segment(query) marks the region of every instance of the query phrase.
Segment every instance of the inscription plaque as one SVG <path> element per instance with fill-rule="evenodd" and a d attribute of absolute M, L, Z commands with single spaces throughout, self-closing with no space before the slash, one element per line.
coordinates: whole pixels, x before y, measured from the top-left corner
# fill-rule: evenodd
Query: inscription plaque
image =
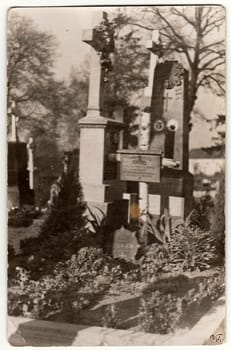
<path fill-rule="evenodd" d="M 135 154 L 134 150 L 133 153 L 121 153 L 121 161 L 120 176 L 120 180 L 125 181 L 133 181 L 142 182 L 159 183 L 160 181 L 160 158 L 161 160 L 160 154 L 147 153 L 137 152 Z"/>

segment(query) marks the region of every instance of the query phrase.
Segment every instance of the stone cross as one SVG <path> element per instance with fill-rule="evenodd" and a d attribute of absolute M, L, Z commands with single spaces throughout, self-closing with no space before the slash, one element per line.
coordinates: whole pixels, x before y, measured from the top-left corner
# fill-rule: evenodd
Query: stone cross
<path fill-rule="evenodd" d="M 164 111 L 168 111 L 168 101 L 173 99 L 172 98 L 172 96 L 171 98 L 167 92 L 166 95 L 163 96 L 163 100 L 165 101 L 164 106 Z"/>
<path fill-rule="evenodd" d="M 142 111 L 141 112 L 140 119 L 139 148 L 142 150 L 148 150 L 150 141 L 150 127 L 151 117 L 150 113 L 151 109 L 154 80 L 155 69 L 159 58 L 161 53 L 162 47 L 160 40 L 160 34 L 158 30 L 153 30 L 152 35 L 152 39 L 146 42 L 146 48 L 151 52 L 150 57 L 150 65 L 149 74 L 148 85 L 145 89 L 141 104 Z M 149 207 L 148 200 L 148 184 L 140 181 L 139 186 L 139 199 L 140 217 L 141 221 L 145 222 L 147 220 L 147 216 Z"/>
<path fill-rule="evenodd" d="M 90 74 L 89 88 L 88 105 L 88 110 L 87 112 L 88 116 L 99 116 L 102 109 L 102 105 L 104 85 L 108 78 L 107 77 L 108 72 L 111 68 L 111 64 L 110 55 L 114 50 L 114 46 L 113 31 L 111 24 L 108 19 L 107 13 L 100 11 L 94 14 L 94 24 L 92 29 L 87 29 L 83 30 L 82 37 L 82 41 L 90 45 L 91 47 Z"/>

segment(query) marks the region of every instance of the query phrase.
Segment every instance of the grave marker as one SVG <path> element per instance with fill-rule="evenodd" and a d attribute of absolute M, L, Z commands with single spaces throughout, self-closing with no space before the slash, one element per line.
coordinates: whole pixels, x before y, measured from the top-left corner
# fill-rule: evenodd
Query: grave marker
<path fill-rule="evenodd" d="M 153 87 L 155 76 L 155 71 L 158 60 L 162 50 L 162 46 L 160 40 L 160 34 L 158 30 L 154 30 L 152 33 L 152 40 L 150 40 L 146 43 L 146 47 L 150 52 L 150 66 L 148 83 L 148 87 L 146 87 L 142 101 L 142 112 L 140 118 L 139 148 L 145 151 L 149 149 L 150 142 L 151 126 L 151 115 L 150 113 L 152 102 Z M 141 181 L 139 184 L 139 197 L 140 219 L 144 222 L 147 220 L 148 210 L 149 212 L 148 194 L 148 183 Z"/>
<path fill-rule="evenodd" d="M 125 184 L 119 181 L 117 172 L 118 164 L 116 157 L 116 152 L 120 145 L 120 133 L 124 126 L 120 121 L 105 117 L 105 111 L 103 111 L 104 100 L 104 90 L 109 78 L 109 73 L 112 68 L 111 55 L 114 49 L 114 29 L 105 12 L 100 11 L 94 14 L 94 21 L 92 29 L 84 30 L 82 40 L 86 43 L 91 46 L 91 53 L 90 76 L 87 115 L 79 121 L 80 131 L 80 146 L 79 173 L 85 201 L 90 204 L 99 207 L 106 215 L 108 212 L 109 204 L 117 200 L 121 200 Z"/>
<path fill-rule="evenodd" d="M 179 222 L 185 218 L 189 214 L 192 209 L 192 195 L 193 181 L 192 176 L 188 171 L 188 153 L 189 131 L 189 114 L 187 109 L 188 77 L 188 73 L 178 61 L 166 61 L 163 63 L 159 63 L 156 68 L 153 90 L 151 117 L 152 137 L 150 143 L 150 150 L 162 152 L 164 157 L 162 164 L 161 179 L 160 184 L 150 184 L 149 189 L 149 198 L 155 197 L 160 194 L 160 209 L 159 214 L 165 213 L 166 218 L 169 214 L 174 217 L 175 223 Z M 157 214 L 152 211 L 151 214 Z"/>
<path fill-rule="evenodd" d="M 128 261 L 130 260 L 134 260 L 138 250 L 140 246 L 136 237 L 136 233 L 126 229 L 122 226 L 122 227 L 114 232 L 114 234 L 112 252 L 114 258 L 120 258 Z"/>
<path fill-rule="evenodd" d="M 189 117 L 187 109 L 187 98 L 188 74 L 181 64 L 176 61 L 166 61 L 166 62 L 158 64 L 155 75 L 155 79 L 153 89 L 152 109 L 151 118 L 151 123 L 153 130 L 153 135 L 149 148 L 163 152 L 164 157 L 173 159 L 179 162 L 179 169 L 183 169 L 187 170 L 188 166 L 188 150 L 189 128 Z M 158 128 L 161 122 L 163 126 L 162 128 Z"/>
<path fill-rule="evenodd" d="M 107 13 L 103 11 L 99 11 L 94 14 L 93 28 L 83 30 L 82 37 L 82 41 L 90 45 L 91 47 L 90 74 L 89 86 L 88 107 L 87 111 L 88 115 L 99 116 L 102 114 L 103 96 L 104 89 L 104 85 L 108 79 L 107 75 L 111 69 L 111 65 L 110 54 L 114 51 L 114 47 L 113 30 L 110 25 L 108 18 Z"/>

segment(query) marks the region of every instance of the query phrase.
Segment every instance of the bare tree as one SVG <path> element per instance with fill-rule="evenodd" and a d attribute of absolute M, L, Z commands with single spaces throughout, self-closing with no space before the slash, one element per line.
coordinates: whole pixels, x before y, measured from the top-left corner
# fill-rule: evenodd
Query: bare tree
<path fill-rule="evenodd" d="M 192 111 L 197 95 L 198 89 L 202 86 L 206 86 L 212 89 L 218 94 L 225 94 L 225 78 L 224 74 L 225 54 L 224 27 L 225 15 L 225 9 L 221 6 L 215 6 L 209 5 L 207 6 L 196 6 L 152 7 L 145 7 L 143 11 L 143 15 L 138 14 L 136 18 L 130 17 L 127 23 L 135 25 L 143 29 L 150 31 L 154 29 L 160 29 L 161 35 L 166 45 L 166 52 L 171 53 L 175 52 L 184 56 L 186 60 L 190 73 L 189 92 L 189 110 Z"/>
<path fill-rule="evenodd" d="M 29 101 L 35 101 L 39 98 L 37 95 L 44 87 L 53 76 L 52 68 L 55 55 L 56 43 L 53 35 L 38 30 L 30 19 L 19 16 L 14 12 L 10 12 L 8 24 L 7 47 L 7 56 L 8 60 L 7 67 L 7 82 L 8 104 L 13 99 L 17 105 L 22 105 Z"/>

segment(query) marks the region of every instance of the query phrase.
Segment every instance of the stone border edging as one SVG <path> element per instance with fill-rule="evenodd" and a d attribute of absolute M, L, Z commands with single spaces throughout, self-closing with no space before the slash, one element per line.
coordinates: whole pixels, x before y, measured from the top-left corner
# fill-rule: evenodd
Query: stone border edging
<path fill-rule="evenodd" d="M 203 345 L 209 341 L 212 337 L 216 338 L 216 334 L 214 334 L 218 328 L 225 319 L 226 312 L 225 299 L 224 295 L 217 300 L 211 308 L 196 324 L 193 328 L 181 336 L 174 336 L 171 340 L 171 345 Z M 225 328 L 222 335 L 222 343 L 225 341 Z M 214 344 L 221 344 L 218 340 L 217 343 L 214 338 Z M 170 345 L 165 343 L 161 345 Z"/>
<path fill-rule="evenodd" d="M 225 296 L 219 299 L 212 307 L 198 322 L 192 329 L 181 335 L 168 335 L 152 334 L 140 332 L 136 332 L 131 330 L 122 330 L 92 326 L 78 325 L 72 324 L 38 320 L 9 316 L 8 319 L 8 339 L 10 344 L 14 346 L 103 346 L 143 346 L 166 345 L 202 345 L 206 343 L 218 328 L 225 317 Z M 224 333 L 223 339 L 226 337 Z"/>

